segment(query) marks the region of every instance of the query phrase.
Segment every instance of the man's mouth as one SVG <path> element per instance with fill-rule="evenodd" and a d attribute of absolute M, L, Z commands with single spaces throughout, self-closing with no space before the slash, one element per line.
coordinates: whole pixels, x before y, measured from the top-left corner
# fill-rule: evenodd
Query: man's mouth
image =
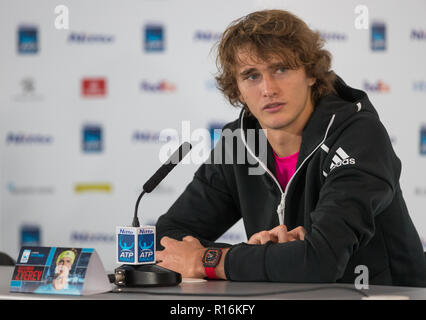
<path fill-rule="evenodd" d="M 264 111 L 271 112 L 277 111 L 286 104 L 283 102 L 273 102 L 275 103 L 270 103 L 264 106 L 263 109 Z"/>

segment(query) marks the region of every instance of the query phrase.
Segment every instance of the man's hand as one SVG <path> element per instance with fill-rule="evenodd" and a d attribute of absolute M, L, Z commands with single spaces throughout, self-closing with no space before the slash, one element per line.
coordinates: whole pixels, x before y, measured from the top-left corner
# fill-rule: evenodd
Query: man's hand
<path fill-rule="evenodd" d="M 164 237 L 160 240 L 160 244 L 164 247 L 164 250 L 156 252 L 157 259 L 162 261 L 157 265 L 172 270 L 181 274 L 183 278 L 204 278 L 206 275 L 202 263 L 202 259 L 205 249 L 197 239 L 191 236 L 186 236 L 180 241 L 168 237 Z"/>
<path fill-rule="evenodd" d="M 247 243 L 250 244 L 265 244 L 270 241 L 277 243 L 283 243 L 291 241 L 300 240 L 304 240 L 304 237 L 307 231 L 301 226 L 300 226 L 290 231 L 287 231 L 287 227 L 284 225 L 280 225 L 268 231 L 263 231 L 256 233 L 252 235 Z"/>

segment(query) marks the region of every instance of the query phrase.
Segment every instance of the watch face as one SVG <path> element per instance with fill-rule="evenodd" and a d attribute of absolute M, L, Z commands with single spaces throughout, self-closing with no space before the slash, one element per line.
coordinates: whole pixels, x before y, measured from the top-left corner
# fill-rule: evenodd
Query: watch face
<path fill-rule="evenodd" d="M 221 251 L 222 250 L 214 248 L 216 249 L 207 249 L 204 255 L 203 260 L 203 265 L 206 267 L 216 267 L 220 259 L 221 255 Z"/>
<path fill-rule="evenodd" d="M 205 262 L 207 263 L 211 263 L 212 262 L 216 259 L 217 255 L 217 253 L 216 252 L 208 251 L 206 254 Z"/>

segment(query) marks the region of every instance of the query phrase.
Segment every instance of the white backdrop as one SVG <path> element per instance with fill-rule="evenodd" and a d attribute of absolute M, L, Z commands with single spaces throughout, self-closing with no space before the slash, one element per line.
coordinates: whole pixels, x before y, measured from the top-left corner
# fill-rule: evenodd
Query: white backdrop
<path fill-rule="evenodd" d="M 229 105 L 214 86 L 215 62 L 213 46 L 217 38 L 230 22 L 252 11 L 267 8 L 286 9 L 301 17 L 314 29 L 319 30 L 327 41 L 326 46 L 333 55 L 333 69 L 350 85 L 367 91 L 390 135 L 395 149 L 403 164 L 401 183 L 410 213 L 426 248 L 426 181 L 425 176 L 426 144 L 426 1 L 367 1 L 369 29 L 359 29 L 355 27 L 357 1 L 321 0 L 298 1 L 196 0 L 57 1 L 1 0 L 0 5 L 0 172 L 0 249 L 16 258 L 21 242 L 52 246 L 94 247 L 99 253 L 106 269 L 114 269 L 114 232 L 117 225 L 131 224 L 135 202 L 143 184 L 160 165 L 159 152 L 164 143 L 157 138 L 162 129 L 171 128 L 181 133 L 183 121 L 190 121 L 191 130 L 221 126 L 237 117 L 238 111 Z M 139 214 L 141 224 L 153 224 L 171 205 L 191 180 L 198 164 L 180 164 L 155 191 L 142 199 Z M 53 11 L 57 5 L 65 5 L 69 11 L 69 29 L 57 29 L 54 23 L 58 15 Z M 246 240 L 241 221 L 222 237 L 222 241 L 237 243 Z M 372 50 L 372 35 L 384 35 L 372 28 L 378 24 L 384 25 L 386 50 Z M 84 81 L 88 82 L 89 96 L 82 89 Z M 163 48 L 158 51 L 146 51 L 146 40 L 150 48 Z M 160 39 L 151 38 L 159 28 Z"/>

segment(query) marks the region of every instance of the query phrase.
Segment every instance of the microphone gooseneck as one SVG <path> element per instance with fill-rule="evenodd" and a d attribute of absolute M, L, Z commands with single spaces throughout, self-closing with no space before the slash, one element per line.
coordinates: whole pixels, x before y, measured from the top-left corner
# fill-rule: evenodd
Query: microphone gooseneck
<path fill-rule="evenodd" d="M 134 217 L 132 223 L 132 227 L 140 227 L 140 225 L 137 214 L 138 213 L 138 209 L 139 203 L 142 197 L 145 193 L 145 190 L 143 190 L 141 194 L 139 196 L 137 200 L 135 208 Z"/>
<path fill-rule="evenodd" d="M 145 193 L 149 193 L 153 191 L 158 185 L 169 173 L 187 154 L 192 148 L 192 145 L 188 142 L 184 142 L 170 157 L 143 186 L 143 191 L 139 196 L 136 203 L 134 215 L 132 223 L 132 227 L 141 227 L 138 218 L 138 209 L 140 201 L 142 197 Z"/>

